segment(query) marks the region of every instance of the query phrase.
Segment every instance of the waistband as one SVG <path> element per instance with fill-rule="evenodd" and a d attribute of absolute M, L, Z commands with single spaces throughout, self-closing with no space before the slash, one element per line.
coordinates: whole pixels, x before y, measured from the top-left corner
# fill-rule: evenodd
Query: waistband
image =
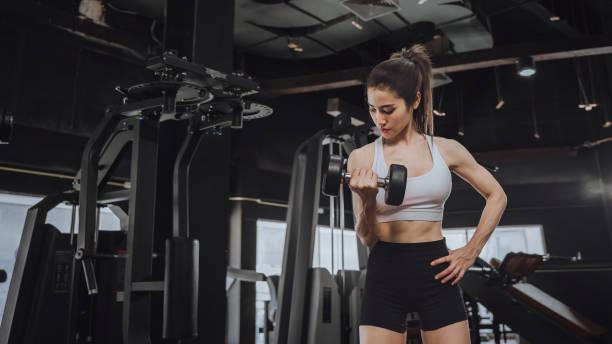
<path fill-rule="evenodd" d="M 392 242 L 380 241 L 377 242 L 374 248 L 380 247 L 384 248 L 413 251 L 411 252 L 420 251 L 426 251 L 438 249 L 447 249 L 446 243 L 446 239 L 444 237 L 443 239 L 434 241 L 427 242 L 407 243 Z"/>

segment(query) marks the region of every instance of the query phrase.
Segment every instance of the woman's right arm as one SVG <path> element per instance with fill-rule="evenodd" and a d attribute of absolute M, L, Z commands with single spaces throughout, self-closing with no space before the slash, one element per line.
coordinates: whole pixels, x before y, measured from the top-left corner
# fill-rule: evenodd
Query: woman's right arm
<path fill-rule="evenodd" d="M 365 150 L 361 149 L 352 151 L 349 156 L 347 169 L 351 176 L 349 186 L 352 192 L 352 201 L 356 224 L 356 232 L 362 243 L 366 246 L 372 248 L 378 240 L 378 223 L 376 217 L 376 196 L 378 192 L 377 180 L 378 176 L 369 168 L 371 165 Z"/>

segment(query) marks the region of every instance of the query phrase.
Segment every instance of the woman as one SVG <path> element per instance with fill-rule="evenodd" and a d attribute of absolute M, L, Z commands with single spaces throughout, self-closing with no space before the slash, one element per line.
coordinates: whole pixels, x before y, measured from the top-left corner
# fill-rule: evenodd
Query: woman
<path fill-rule="evenodd" d="M 503 189 L 490 173 L 476 162 L 470 153 L 457 141 L 433 136 L 432 96 L 430 87 L 432 76 L 431 63 L 423 46 L 416 45 L 408 50 L 404 49 L 378 65 L 371 71 L 366 84 L 367 98 L 371 116 L 382 135 L 374 142 L 352 152 L 349 157 L 348 168 L 351 174 L 350 187 L 352 191 L 357 233 L 363 244 L 371 248 L 363 298 L 359 332 L 361 344 L 384 343 L 405 344 L 406 315 L 417 311 L 421 320 L 421 333 L 424 344 L 462 344 L 470 342 L 465 306 L 457 283 L 473 263 L 501 218 L 507 202 Z M 474 235 L 466 246 L 452 251 L 448 250 L 441 232 L 441 227 L 444 204 L 451 191 L 451 170 L 473 186 L 487 201 Z M 384 190 L 377 188 L 377 176 L 386 176 L 390 163 L 406 165 L 408 172 L 407 186 L 403 203 L 399 206 L 384 205 Z"/>

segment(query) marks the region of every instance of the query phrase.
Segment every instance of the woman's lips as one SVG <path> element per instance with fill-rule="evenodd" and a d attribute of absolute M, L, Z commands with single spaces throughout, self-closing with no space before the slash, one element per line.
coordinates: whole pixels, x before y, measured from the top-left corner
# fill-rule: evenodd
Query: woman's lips
<path fill-rule="evenodd" d="M 383 134 L 385 134 L 389 132 L 391 130 L 389 129 L 381 129 L 383 128 L 380 129 Z"/>

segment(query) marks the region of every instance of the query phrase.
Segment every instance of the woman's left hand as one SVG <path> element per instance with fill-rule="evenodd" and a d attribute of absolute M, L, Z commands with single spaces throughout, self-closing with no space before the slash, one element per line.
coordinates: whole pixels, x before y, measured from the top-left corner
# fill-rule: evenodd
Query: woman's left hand
<path fill-rule="evenodd" d="M 448 262 L 449 266 L 444 270 L 435 276 L 436 280 L 443 278 L 441 283 L 445 283 L 454 278 L 455 278 L 451 284 L 454 285 L 462 279 L 465 273 L 474 263 L 480 251 L 470 246 L 465 246 L 455 250 L 449 250 L 449 255 L 435 260 L 429 264 L 433 266 Z"/>

